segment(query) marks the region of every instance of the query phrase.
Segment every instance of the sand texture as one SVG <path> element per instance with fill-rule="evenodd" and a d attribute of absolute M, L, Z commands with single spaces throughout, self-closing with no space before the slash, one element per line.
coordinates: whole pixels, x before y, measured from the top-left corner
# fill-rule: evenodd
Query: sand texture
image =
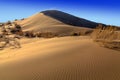
<path fill-rule="evenodd" d="M 81 26 L 73 26 L 62 22 L 49 16 L 45 15 L 42 13 L 38 13 L 34 15 L 29 17 L 29 18 L 24 19 L 26 20 L 19 21 L 15 21 L 22 26 L 23 31 L 27 31 L 42 32 L 50 32 L 60 34 L 62 35 L 63 34 L 69 35 L 75 32 L 85 32 L 93 29 L 82 27 L 84 26 L 79 27 Z"/>
<path fill-rule="evenodd" d="M 89 37 L 62 37 L 62 38 L 38 39 L 39 38 L 29 39 L 21 39 L 22 47 L 21 49 L 12 49 L 8 48 L 1 51 L 0 52 L 0 80 L 120 80 L 120 52 L 115 50 L 105 48 L 101 47 L 97 44 L 92 41 Z"/>

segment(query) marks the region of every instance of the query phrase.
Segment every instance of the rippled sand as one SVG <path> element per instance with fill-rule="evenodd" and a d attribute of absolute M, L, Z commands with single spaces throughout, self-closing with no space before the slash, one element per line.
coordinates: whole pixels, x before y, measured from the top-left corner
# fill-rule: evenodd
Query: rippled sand
<path fill-rule="evenodd" d="M 22 46 L 22 48 L 20 49 L 5 49 L 1 51 L 0 52 L 0 80 L 120 80 L 120 52 L 118 51 L 113 50 L 101 47 L 97 44 L 92 41 L 89 37 L 63 37 L 61 38 L 41 39 L 25 39 L 21 40 Z"/>

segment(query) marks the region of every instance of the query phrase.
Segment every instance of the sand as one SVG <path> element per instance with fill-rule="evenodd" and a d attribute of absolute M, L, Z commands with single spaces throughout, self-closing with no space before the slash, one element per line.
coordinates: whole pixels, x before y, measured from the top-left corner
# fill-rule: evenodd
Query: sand
<path fill-rule="evenodd" d="M 45 15 L 41 13 L 36 13 L 38 14 L 34 14 L 34 15 L 27 18 L 25 20 L 17 21 L 16 22 L 22 26 L 23 31 L 27 31 L 42 32 L 50 32 L 60 34 L 64 34 L 69 35 L 73 33 L 74 32 L 83 32 L 91 30 L 90 31 L 93 29 L 82 27 L 83 26 L 79 27 L 81 26 L 77 27 L 79 26 L 74 26 L 66 24 L 58 20 L 51 17 Z"/>
<path fill-rule="evenodd" d="M 12 49 L 8 48 L 1 51 L 0 52 L 0 80 L 120 80 L 120 52 L 115 50 L 110 49 L 101 47 L 97 44 L 92 41 L 89 37 L 63 37 L 59 38 L 55 37 L 57 38 L 44 39 L 40 39 L 36 38 L 32 39 L 21 39 L 22 47 L 21 49 Z"/>

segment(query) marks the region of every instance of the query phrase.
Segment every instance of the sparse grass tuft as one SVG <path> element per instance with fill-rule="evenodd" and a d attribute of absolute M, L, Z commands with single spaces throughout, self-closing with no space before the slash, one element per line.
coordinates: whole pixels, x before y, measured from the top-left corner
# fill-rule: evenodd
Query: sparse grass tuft
<path fill-rule="evenodd" d="M 113 48 L 119 48 L 120 50 L 120 32 L 117 27 L 109 26 L 107 26 L 107 27 L 100 24 L 96 29 L 94 29 L 93 33 L 91 35 L 92 39 L 96 42 L 101 42 L 104 47 L 115 49 Z"/>

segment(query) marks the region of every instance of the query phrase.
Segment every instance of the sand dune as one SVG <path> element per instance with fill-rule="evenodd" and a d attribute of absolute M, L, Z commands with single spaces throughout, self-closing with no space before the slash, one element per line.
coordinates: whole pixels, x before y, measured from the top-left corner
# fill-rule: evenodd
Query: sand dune
<path fill-rule="evenodd" d="M 90 28 L 95 28 L 99 23 L 94 22 L 89 20 L 77 17 L 68 13 L 56 10 L 48 10 L 40 12 L 43 13 L 45 15 L 60 21 L 66 24 L 72 25 L 75 26 L 83 27 Z"/>
<path fill-rule="evenodd" d="M 36 32 L 50 32 L 54 33 L 63 34 L 69 35 L 74 32 L 78 32 L 92 30 L 90 28 L 86 28 L 82 26 L 80 27 L 81 26 L 77 27 L 79 26 L 74 26 L 64 23 L 63 22 L 52 17 L 48 16 L 43 13 L 38 13 L 30 17 L 25 19 L 26 20 L 19 21 L 15 21 L 21 25 L 24 31 L 29 31 L 27 30 L 31 31 L 32 30 Z M 66 16 L 61 16 L 64 17 Z"/>
<path fill-rule="evenodd" d="M 92 41 L 89 37 L 64 37 L 60 38 L 42 39 L 22 39 L 21 42 L 23 44 L 21 49 L 7 49 L 0 51 L 0 80 L 119 80 L 120 78 L 120 55 L 119 51 L 117 51 L 101 47 L 97 44 Z"/>

